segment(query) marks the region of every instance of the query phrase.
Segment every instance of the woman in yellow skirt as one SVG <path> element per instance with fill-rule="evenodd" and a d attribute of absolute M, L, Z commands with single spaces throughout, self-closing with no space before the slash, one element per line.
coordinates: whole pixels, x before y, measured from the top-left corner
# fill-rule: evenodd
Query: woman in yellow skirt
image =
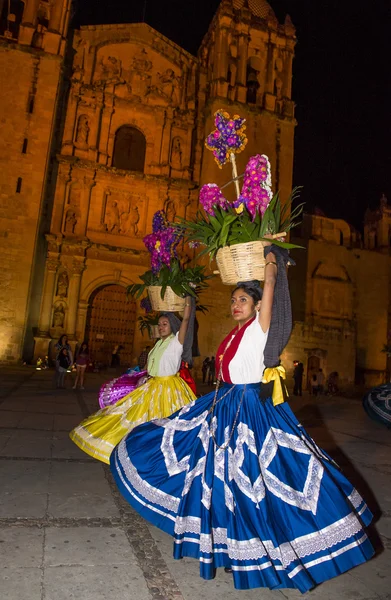
<path fill-rule="evenodd" d="M 182 359 L 187 362 L 191 362 L 191 358 L 195 313 L 195 300 L 187 296 L 182 322 L 172 313 L 165 313 L 160 316 L 158 324 L 160 339 L 148 355 L 147 367 L 149 380 L 113 405 L 108 406 L 87 418 L 70 433 L 70 437 L 84 452 L 101 461 L 109 464 L 111 452 L 124 436 L 128 434 L 134 427 L 154 419 L 167 417 L 196 398 L 191 389 L 178 373 Z"/>

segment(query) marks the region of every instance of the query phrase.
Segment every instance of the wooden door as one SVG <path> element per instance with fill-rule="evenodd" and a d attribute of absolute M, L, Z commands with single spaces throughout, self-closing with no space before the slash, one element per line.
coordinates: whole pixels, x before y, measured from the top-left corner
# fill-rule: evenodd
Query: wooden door
<path fill-rule="evenodd" d="M 120 351 L 120 361 L 121 367 L 126 368 L 132 364 L 133 343 L 136 320 L 136 306 L 133 301 L 127 300 L 125 288 L 119 285 L 107 285 L 96 290 L 91 294 L 87 316 L 86 332 L 85 336 L 89 343 L 91 354 L 94 360 L 99 362 L 106 366 L 111 365 L 111 357 L 114 347 L 118 345 L 123 347 Z"/>

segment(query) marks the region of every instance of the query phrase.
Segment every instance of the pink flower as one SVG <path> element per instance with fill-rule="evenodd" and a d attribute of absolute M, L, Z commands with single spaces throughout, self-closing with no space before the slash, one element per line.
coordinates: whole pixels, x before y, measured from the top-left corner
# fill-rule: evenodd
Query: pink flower
<path fill-rule="evenodd" d="M 204 211 L 213 216 L 215 214 L 213 209 L 216 205 L 226 211 L 230 205 L 223 195 L 220 189 L 217 185 L 212 183 L 213 184 L 207 184 L 202 187 L 200 191 L 199 199 Z"/>

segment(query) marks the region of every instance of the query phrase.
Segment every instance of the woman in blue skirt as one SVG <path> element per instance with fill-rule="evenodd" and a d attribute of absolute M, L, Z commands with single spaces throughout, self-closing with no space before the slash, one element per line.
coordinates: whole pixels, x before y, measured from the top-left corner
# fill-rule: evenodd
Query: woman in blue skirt
<path fill-rule="evenodd" d="M 281 377 L 285 375 L 278 358 L 289 337 L 292 326 L 289 293 L 286 274 L 287 253 L 274 246 L 265 248 L 266 262 L 263 294 L 258 282 L 240 283 L 231 295 L 231 313 L 237 325 L 221 344 L 216 356 L 217 387 L 215 391 L 189 404 L 168 418 L 155 420 L 137 427 L 118 444 L 111 456 L 111 469 L 120 490 L 128 502 L 150 522 L 174 537 L 174 558 L 193 557 L 199 560 L 201 578 L 212 579 L 218 566 L 232 572 L 235 587 L 239 589 L 266 587 L 271 589 L 296 588 L 303 592 L 368 560 L 374 552 L 364 530 L 373 517 L 362 498 L 340 471 L 338 467 L 314 442 L 299 423 L 284 399 Z"/>

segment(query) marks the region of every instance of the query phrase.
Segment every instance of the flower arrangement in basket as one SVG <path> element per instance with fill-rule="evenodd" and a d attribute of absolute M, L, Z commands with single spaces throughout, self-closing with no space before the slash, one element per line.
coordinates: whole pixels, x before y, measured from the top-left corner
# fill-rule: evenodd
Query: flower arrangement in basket
<path fill-rule="evenodd" d="M 200 200 L 203 210 L 198 211 L 194 220 L 182 220 L 181 224 L 186 228 L 188 241 L 192 244 L 204 246 L 200 254 L 209 253 L 211 258 L 216 258 L 219 273 L 224 284 L 234 285 L 241 280 L 264 280 L 264 243 L 272 237 L 274 244 L 287 249 L 300 247 L 284 241 L 287 232 L 300 221 L 296 221 L 304 208 L 302 203 L 290 212 L 291 205 L 297 199 L 299 187 L 293 190 L 287 203 L 282 207 L 278 192 L 273 197 L 270 162 L 266 155 L 257 155 L 250 158 L 243 175 L 238 176 L 235 155 L 243 150 L 247 142 L 245 132 L 245 120 L 236 115 L 231 119 L 228 113 L 220 110 L 215 113 L 215 130 L 207 138 L 205 144 L 213 153 L 219 168 L 231 161 L 233 178 L 221 189 L 214 183 L 205 184 L 200 190 Z M 224 197 L 222 189 L 233 182 L 236 190 L 236 200 L 231 203 Z M 242 188 L 239 182 L 243 177 Z"/>
<path fill-rule="evenodd" d="M 164 212 L 160 210 L 153 216 L 152 233 L 144 237 L 143 241 L 151 256 L 151 269 L 140 276 L 142 283 L 136 283 L 129 286 L 127 290 L 128 295 L 137 299 L 141 297 L 143 293 L 147 291 L 152 309 L 157 312 L 167 311 L 174 312 L 184 310 L 186 296 L 190 295 L 194 297 L 207 286 L 206 280 L 211 278 L 204 273 L 206 267 L 198 266 L 191 268 L 181 263 L 178 257 L 177 248 L 184 235 L 183 227 L 168 222 Z"/>

